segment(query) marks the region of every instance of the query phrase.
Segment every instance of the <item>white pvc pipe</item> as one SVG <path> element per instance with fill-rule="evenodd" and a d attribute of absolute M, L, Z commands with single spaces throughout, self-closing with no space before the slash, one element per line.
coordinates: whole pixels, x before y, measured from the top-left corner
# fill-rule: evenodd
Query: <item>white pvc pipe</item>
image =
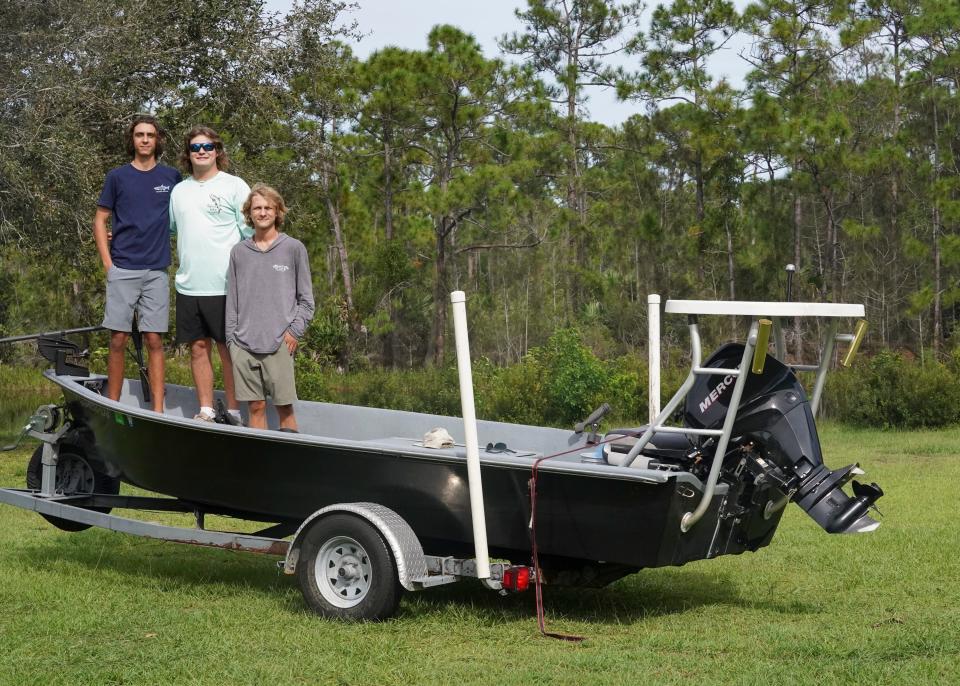
<path fill-rule="evenodd" d="M 649 294 L 648 299 L 648 391 L 649 423 L 653 424 L 660 413 L 661 392 L 660 367 L 660 296 L 656 294 Z"/>
<path fill-rule="evenodd" d="M 455 290 L 451 295 L 457 359 L 468 470 L 468 482 L 475 547 L 476 566 L 478 579 L 486 579 L 490 577 L 489 556 L 488 552 L 476 420 L 465 301 L 465 292 Z"/>

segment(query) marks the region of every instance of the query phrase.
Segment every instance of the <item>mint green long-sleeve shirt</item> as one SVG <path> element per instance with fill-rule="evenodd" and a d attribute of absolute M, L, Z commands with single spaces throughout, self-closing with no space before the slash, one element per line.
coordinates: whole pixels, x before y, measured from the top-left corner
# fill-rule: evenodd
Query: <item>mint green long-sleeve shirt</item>
<path fill-rule="evenodd" d="M 245 222 L 241 209 L 250 192 L 249 186 L 239 177 L 220 171 L 212 178 L 202 183 L 189 176 L 174 187 L 170 200 L 170 232 L 176 236 L 179 264 L 175 280 L 176 291 L 182 294 L 194 296 L 226 295 L 226 280 L 231 248 L 242 240 L 253 235 L 253 231 Z"/>

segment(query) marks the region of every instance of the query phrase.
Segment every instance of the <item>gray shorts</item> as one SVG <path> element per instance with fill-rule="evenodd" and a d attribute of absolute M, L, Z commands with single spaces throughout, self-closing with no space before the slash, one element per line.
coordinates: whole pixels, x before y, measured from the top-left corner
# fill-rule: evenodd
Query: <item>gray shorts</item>
<path fill-rule="evenodd" d="M 281 344 L 277 351 L 267 354 L 251 353 L 234 343 L 230 343 L 229 347 L 233 368 L 236 399 L 240 401 L 252 401 L 265 400 L 268 395 L 273 399 L 274 405 L 289 405 L 297 400 L 294 376 L 294 365 L 293 356 L 289 352 L 285 343 Z"/>
<path fill-rule="evenodd" d="M 134 310 L 138 315 L 138 325 L 141 332 L 166 333 L 169 326 L 169 278 L 166 270 L 133 270 L 120 268 L 114 265 L 107 272 L 105 316 L 101 326 L 113 331 L 131 332 Z"/>

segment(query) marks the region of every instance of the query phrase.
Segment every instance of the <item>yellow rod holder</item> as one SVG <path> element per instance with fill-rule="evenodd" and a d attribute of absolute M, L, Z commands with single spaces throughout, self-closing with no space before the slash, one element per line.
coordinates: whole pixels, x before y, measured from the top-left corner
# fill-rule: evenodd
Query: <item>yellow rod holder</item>
<path fill-rule="evenodd" d="M 757 340 L 751 368 L 752 373 L 760 375 L 763 371 L 768 347 L 770 333 L 772 324 L 772 320 L 766 319 L 760 319 L 757 336 Z"/>
<path fill-rule="evenodd" d="M 845 367 L 850 367 L 854 356 L 858 350 L 866 331 L 868 322 L 865 320 L 859 320 L 856 327 L 853 340 L 841 364 Z"/>

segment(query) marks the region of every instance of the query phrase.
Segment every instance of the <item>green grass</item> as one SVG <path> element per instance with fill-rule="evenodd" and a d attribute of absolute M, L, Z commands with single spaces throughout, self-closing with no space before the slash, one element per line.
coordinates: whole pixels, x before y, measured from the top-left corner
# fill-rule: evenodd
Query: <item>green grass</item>
<path fill-rule="evenodd" d="M 34 514 L 0 505 L 0 684 L 323 684 L 510 683 L 539 684 L 632 683 L 840 684 L 845 683 L 960 683 L 960 564 L 953 489 L 960 480 L 960 430 L 894 433 L 826 427 L 821 435 L 828 464 L 835 468 L 857 460 L 888 493 L 879 503 L 886 517 L 879 531 L 866 536 L 829 536 L 792 505 L 771 546 L 757 553 L 640 572 L 605 589 L 584 591 L 545 589 L 549 628 L 589 637 L 582 646 L 543 638 L 537 634 L 532 593 L 502 598 L 471 581 L 405 596 L 398 617 L 385 623 L 349 625 L 322 620 L 307 611 L 294 581 L 276 571 L 272 558 L 151 541 L 100 530 L 62 534 Z M 0 485 L 22 485 L 29 447 L 0 455 Z"/>

